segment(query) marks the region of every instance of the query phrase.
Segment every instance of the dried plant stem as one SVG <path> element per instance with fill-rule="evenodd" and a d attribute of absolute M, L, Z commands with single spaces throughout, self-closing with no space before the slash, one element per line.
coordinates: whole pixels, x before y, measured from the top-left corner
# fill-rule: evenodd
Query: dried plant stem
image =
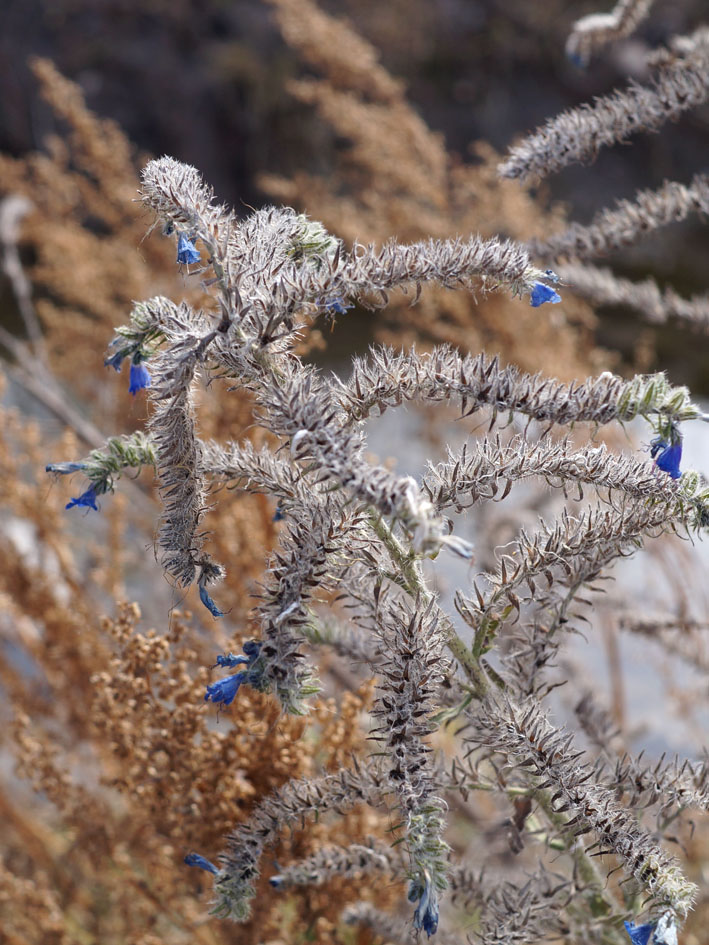
<path fill-rule="evenodd" d="M 709 296 L 698 296 L 687 299 L 682 298 L 671 288 L 661 290 L 652 278 L 638 283 L 616 276 L 610 269 L 568 262 L 559 267 L 559 273 L 574 291 L 597 305 L 623 306 L 636 311 L 651 324 L 662 324 L 673 318 L 683 321 L 696 330 L 706 332 L 709 325 Z"/>
<path fill-rule="evenodd" d="M 649 86 L 631 85 L 627 89 L 596 100 L 593 104 L 565 112 L 551 120 L 521 143 L 511 149 L 507 158 L 498 168 L 500 176 L 524 181 L 545 177 L 573 163 L 590 161 L 601 147 L 624 141 L 631 135 L 639 132 L 656 130 L 669 120 L 675 119 L 683 112 L 704 102 L 709 94 L 709 48 L 704 31 L 695 34 L 696 40 L 684 54 L 661 66 Z"/>
<path fill-rule="evenodd" d="M 692 213 L 709 214 L 709 177 L 705 174 L 697 174 L 687 186 L 677 182 L 666 182 L 657 190 L 647 190 L 638 192 L 633 200 L 620 200 L 615 208 L 601 210 L 588 225 L 575 223 L 563 231 L 547 238 L 530 241 L 529 249 L 532 254 L 550 261 L 565 259 L 585 260 L 634 244 L 640 239 L 671 223 L 684 220 Z"/>

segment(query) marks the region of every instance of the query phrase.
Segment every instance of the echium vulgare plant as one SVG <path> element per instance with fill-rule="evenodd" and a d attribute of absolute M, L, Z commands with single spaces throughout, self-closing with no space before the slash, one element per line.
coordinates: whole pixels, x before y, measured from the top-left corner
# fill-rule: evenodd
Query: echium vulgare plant
<path fill-rule="evenodd" d="M 338 876 L 381 872 L 408 880 L 409 928 L 366 903 L 350 906 L 345 917 L 406 942 L 414 929 L 444 936 L 462 902 L 479 916 L 477 929 L 484 942 L 522 942 L 562 933 L 575 942 L 671 942 L 692 904 L 695 888 L 640 816 L 640 796 L 662 803 L 664 813 L 706 803 L 707 786 L 704 768 L 646 770 L 633 761 L 614 769 L 583 761 L 571 734 L 548 718 L 549 665 L 574 621 L 574 598 L 612 562 L 664 531 L 699 531 L 709 526 L 709 490 L 699 474 L 680 470 L 682 423 L 704 418 L 685 388 L 671 386 L 662 374 L 624 379 L 608 373 L 571 384 L 501 366 L 496 358 L 439 347 L 425 354 L 378 348 L 356 362 L 347 381 L 304 364 L 295 349 L 305 326 L 320 316 L 345 313 L 351 304 L 384 305 L 392 288 L 421 290 L 424 283 L 511 293 L 535 304 L 559 302 L 555 272 L 535 268 L 525 249 L 510 242 L 477 238 L 346 248 L 319 224 L 290 209 L 264 208 L 241 220 L 218 203 L 195 169 L 166 157 L 147 164 L 141 197 L 177 250 L 177 263 L 199 274 L 206 297 L 203 311 L 159 296 L 137 304 L 111 344 L 106 363 L 120 370 L 124 358 L 132 364 L 131 388 L 146 388 L 151 407 L 147 433 L 114 438 L 82 462 L 50 465 L 51 473 L 81 473 L 89 484 L 70 504 L 94 509 L 125 471 L 154 465 L 164 508 L 157 539 L 165 572 L 180 589 L 196 583 L 203 603 L 215 617 L 223 617 L 215 589 L 224 570 L 209 554 L 202 522 L 211 486 L 222 484 L 271 496 L 283 525 L 254 610 L 257 629 L 240 654 L 221 654 L 216 666 L 233 672 L 207 688 L 204 699 L 221 709 L 237 700 L 242 685 L 273 695 L 285 713 L 304 713 L 318 686 L 308 647 L 329 645 L 371 671 L 378 681 L 370 734 L 380 747 L 343 770 L 289 784 L 259 801 L 250 817 L 229 836 L 215 863 L 195 851 L 185 861 L 214 875 L 214 914 L 243 922 L 248 916 L 263 853 L 287 826 L 362 803 L 396 807 L 394 841 L 367 840 L 348 848 L 323 848 L 307 861 L 281 867 L 270 883 L 280 891 Z M 443 550 L 471 560 L 474 548 L 453 532 L 447 513 L 505 497 L 516 481 L 534 476 L 563 491 L 572 484 L 598 491 L 597 504 L 520 534 L 493 571 L 456 595 L 456 610 L 470 631 L 463 636 L 431 587 L 422 564 Z M 454 858 L 446 838 L 448 799 L 475 791 L 498 792 L 514 806 L 519 830 L 533 815 L 540 851 L 555 850 L 554 873 L 541 864 L 522 886 L 475 875 Z M 463 418 L 491 412 L 490 432 L 416 480 L 368 461 L 364 425 L 367 418 L 405 402 L 453 405 Z M 198 436 L 196 387 L 216 379 L 252 392 L 259 422 L 272 436 L 272 450 L 243 442 L 205 442 Z M 626 455 L 552 436 L 552 428 L 586 422 L 591 430 L 641 417 L 652 429 L 651 455 Z M 541 434 L 503 438 L 492 433 L 496 416 L 540 421 Z M 592 854 L 607 853 L 627 878 L 622 894 L 608 884 Z M 436 727 L 455 721 L 453 756 L 441 761 L 433 752 Z"/>

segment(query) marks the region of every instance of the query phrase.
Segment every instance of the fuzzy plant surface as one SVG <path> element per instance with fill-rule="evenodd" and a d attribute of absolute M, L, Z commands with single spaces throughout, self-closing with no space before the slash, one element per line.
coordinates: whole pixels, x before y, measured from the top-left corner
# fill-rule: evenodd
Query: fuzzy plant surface
<path fill-rule="evenodd" d="M 377 681 L 369 734 L 376 750 L 341 769 L 294 781 L 259 799 L 248 820 L 235 829 L 214 861 L 195 851 L 184 861 L 212 876 L 214 914 L 241 922 L 248 919 L 265 852 L 287 828 L 363 804 L 386 808 L 393 818 L 392 843 L 365 837 L 350 847 L 324 847 L 308 860 L 281 866 L 271 879 L 274 895 L 290 895 L 333 876 L 382 875 L 407 881 L 408 899 L 399 915 L 384 915 L 370 903 L 349 906 L 345 919 L 403 943 L 418 931 L 452 941 L 461 911 L 477 916 L 480 942 L 530 942 L 557 935 L 569 941 L 673 943 L 697 892 L 643 812 L 659 806 L 665 819 L 691 806 L 706 809 L 709 781 L 706 765 L 646 767 L 638 758 L 616 765 L 586 760 L 573 730 L 556 725 L 549 714 L 553 659 L 577 624 L 576 599 L 615 561 L 663 532 L 695 533 L 709 527 L 709 488 L 700 474 L 681 470 L 682 424 L 705 417 L 684 388 L 671 386 L 662 374 L 623 379 L 608 373 L 569 384 L 500 364 L 496 358 L 440 346 L 423 353 L 378 347 L 354 363 L 349 379 L 326 373 L 304 362 L 296 348 L 315 319 L 345 316 L 351 305 L 384 306 L 392 289 L 421 293 L 429 282 L 460 290 L 509 292 L 531 306 L 561 302 L 556 274 L 533 265 L 525 248 L 507 240 L 474 238 L 347 248 L 318 223 L 288 208 L 268 207 L 241 219 L 219 203 L 195 169 L 165 156 L 146 165 L 140 195 L 189 278 L 199 280 L 205 296 L 201 310 L 160 296 L 138 303 L 110 345 L 105 364 L 118 370 L 128 361 L 132 395 L 145 390 L 150 406 L 147 432 L 112 438 L 80 463 L 53 463 L 48 472 L 84 476 L 84 488 L 67 506 L 94 512 L 127 473 L 154 466 L 163 507 L 157 540 L 162 568 L 179 589 L 197 585 L 202 603 L 214 617 L 229 620 L 218 605 L 223 566 L 211 556 L 204 517 L 223 485 L 272 497 L 280 540 L 266 567 L 242 652 L 219 654 L 216 666 L 225 673 L 203 696 L 218 713 L 238 701 L 242 686 L 270 694 L 287 714 L 305 714 L 318 687 L 317 654 L 330 647 Z M 448 514 L 506 498 L 518 482 L 538 478 L 563 494 L 582 487 L 597 498 L 518 534 L 492 569 L 456 592 L 456 615 L 446 611 L 423 563 L 446 552 L 471 561 L 475 550 L 453 527 Z M 374 464 L 367 453 L 366 419 L 408 402 L 456 410 L 461 419 L 489 420 L 489 432 L 416 479 Z M 447 830 L 453 796 L 461 803 L 474 791 L 497 794 L 514 809 L 514 828 L 539 844 L 539 868 L 519 884 L 473 873 L 454 855 Z M 204 441 L 199 432 L 200 387 L 210 382 L 247 390 L 271 445 L 257 449 L 240 430 L 231 442 Z M 599 428 L 642 418 L 653 435 L 649 454 L 619 453 L 591 439 Z M 496 422 L 526 419 L 526 432 L 501 437 Z M 558 434 L 573 427 L 587 431 L 589 441 L 579 446 Z M 627 882 L 610 886 L 598 855 Z M 443 725 L 448 739 L 445 753 L 436 752 Z"/>

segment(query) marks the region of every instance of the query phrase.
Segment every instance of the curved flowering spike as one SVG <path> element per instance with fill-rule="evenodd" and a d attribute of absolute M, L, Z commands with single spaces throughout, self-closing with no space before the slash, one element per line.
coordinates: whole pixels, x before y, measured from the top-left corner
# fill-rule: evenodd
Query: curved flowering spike
<path fill-rule="evenodd" d="M 654 923 L 644 924 L 638 927 L 632 922 L 625 921 L 624 925 L 630 939 L 632 945 L 648 945 L 654 928 Z"/>
<path fill-rule="evenodd" d="M 198 854 L 194 853 L 190 853 L 184 857 L 184 863 L 189 866 L 193 867 L 197 867 L 207 871 L 217 876 L 220 870 L 210 861 Z"/>
<path fill-rule="evenodd" d="M 201 257 L 200 253 L 195 247 L 192 241 L 184 234 L 180 234 L 178 238 L 177 263 L 186 265 L 198 262 Z"/>
<path fill-rule="evenodd" d="M 143 363 L 133 361 L 130 367 L 130 381 L 129 392 L 134 396 L 139 391 L 151 386 L 151 377 L 149 372 Z"/>
<path fill-rule="evenodd" d="M 70 509 L 74 507 L 85 507 L 98 511 L 98 507 L 96 503 L 97 496 L 96 485 L 92 484 L 86 491 L 79 496 L 71 499 L 69 503 L 66 504 L 65 508 Z"/>
<path fill-rule="evenodd" d="M 548 302 L 554 304 L 561 302 L 561 296 L 552 288 L 537 280 L 533 286 L 530 295 L 530 303 L 532 307 L 538 307 Z"/>

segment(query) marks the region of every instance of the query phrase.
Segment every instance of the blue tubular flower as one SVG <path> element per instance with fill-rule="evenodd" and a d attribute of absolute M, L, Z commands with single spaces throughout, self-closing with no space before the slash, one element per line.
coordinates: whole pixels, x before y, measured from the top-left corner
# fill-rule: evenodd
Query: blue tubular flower
<path fill-rule="evenodd" d="M 189 866 L 193 867 L 197 867 L 207 871 L 215 875 L 219 873 L 219 869 L 210 861 L 198 854 L 194 853 L 190 853 L 184 857 L 184 863 Z"/>
<path fill-rule="evenodd" d="M 682 442 L 681 437 L 678 431 L 673 430 L 670 437 L 670 442 L 660 436 L 652 440 L 650 452 L 658 468 L 669 474 L 673 479 L 677 479 L 681 477 L 680 465 L 682 454 Z"/>
<path fill-rule="evenodd" d="M 218 666 L 226 668 L 232 668 L 241 664 L 249 664 L 249 658 L 245 656 L 236 656 L 230 653 L 226 655 L 217 655 L 216 662 L 212 668 Z"/>
<path fill-rule="evenodd" d="M 253 664 L 260 652 L 262 645 L 261 641 L 249 640 L 242 645 L 242 649 L 249 659 L 249 665 Z"/>
<path fill-rule="evenodd" d="M 632 945 L 648 945 L 652 933 L 654 928 L 654 923 L 644 924 L 640 926 L 635 926 L 633 922 L 624 921 L 624 924 Z"/>
<path fill-rule="evenodd" d="M 416 930 L 423 929 L 429 937 L 437 931 L 439 917 L 439 908 L 437 898 L 430 879 L 426 876 L 425 884 L 415 881 L 411 883 L 408 894 L 409 901 L 413 902 L 418 899 L 419 903 L 414 914 L 413 925 Z"/>
<path fill-rule="evenodd" d="M 199 585 L 199 595 L 202 602 L 214 617 L 223 617 L 225 612 L 220 611 L 216 604 L 209 595 L 204 585 Z"/>
<path fill-rule="evenodd" d="M 186 265 L 198 262 L 201 257 L 200 253 L 195 247 L 192 241 L 185 234 L 180 234 L 178 238 L 177 263 Z"/>
<path fill-rule="evenodd" d="M 561 296 L 552 288 L 541 282 L 535 282 L 530 295 L 530 303 L 532 307 L 538 307 L 547 302 L 554 304 L 561 302 Z"/>
<path fill-rule="evenodd" d="M 104 366 L 111 366 L 118 372 L 120 372 L 122 368 L 122 362 L 126 355 L 125 349 L 121 349 L 112 356 L 104 360 Z"/>
<path fill-rule="evenodd" d="M 240 686 L 246 682 L 259 689 L 260 671 L 253 668 L 259 656 L 262 644 L 258 641 L 251 640 L 245 642 L 242 648 L 245 656 L 236 656 L 230 653 L 226 655 L 218 655 L 216 665 L 224 667 L 234 667 L 241 664 L 245 664 L 245 670 L 217 682 L 207 687 L 205 701 L 211 701 L 217 704 L 229 705 L 233 701 Z"/>
<path fill-rule="evenodd" d="M 60 474 L 69 474 L 86 469 L 88 464 L 81 462 L 64 462 L 62 463 L 48 464 L 45 468 L 45 472 Z"/>
<path fill-rule="evenodd" d="M 349 309 L 354 308 L 352 304 L 347 302 L 341 297 L 336 297 L 327 301 L 325 304 L 327 311 L 334 314 L 344 315 Z"/>
<path fill-rule="evenodd" d="M 130 381 L 129 392 L 134 396 L 138 391 L 151 386 L 151 378 L 148 370 L 143 363 L 137 363 L 133 361 L 130 367 Z"/>
<path fill-rule="evenodd" d="M 96 485 L 92 484 L 86 491 L 76 498 L 72 498 L 65 508 L 70 509 L 74 507 L 82 507 L 91 508 L 98 511 L 96 503 L 97 496 Z"/>
<path fill-rule="evenodd" d="M 232 703 L 242 683 L 246 681 L 247 676 L 247 672 L 241 672 L 225 678 L 211 685 L 207 686 L 207 691 L 205 695 L 205 701 L 210 701 L 216 704 L 227 706 Z"/>

